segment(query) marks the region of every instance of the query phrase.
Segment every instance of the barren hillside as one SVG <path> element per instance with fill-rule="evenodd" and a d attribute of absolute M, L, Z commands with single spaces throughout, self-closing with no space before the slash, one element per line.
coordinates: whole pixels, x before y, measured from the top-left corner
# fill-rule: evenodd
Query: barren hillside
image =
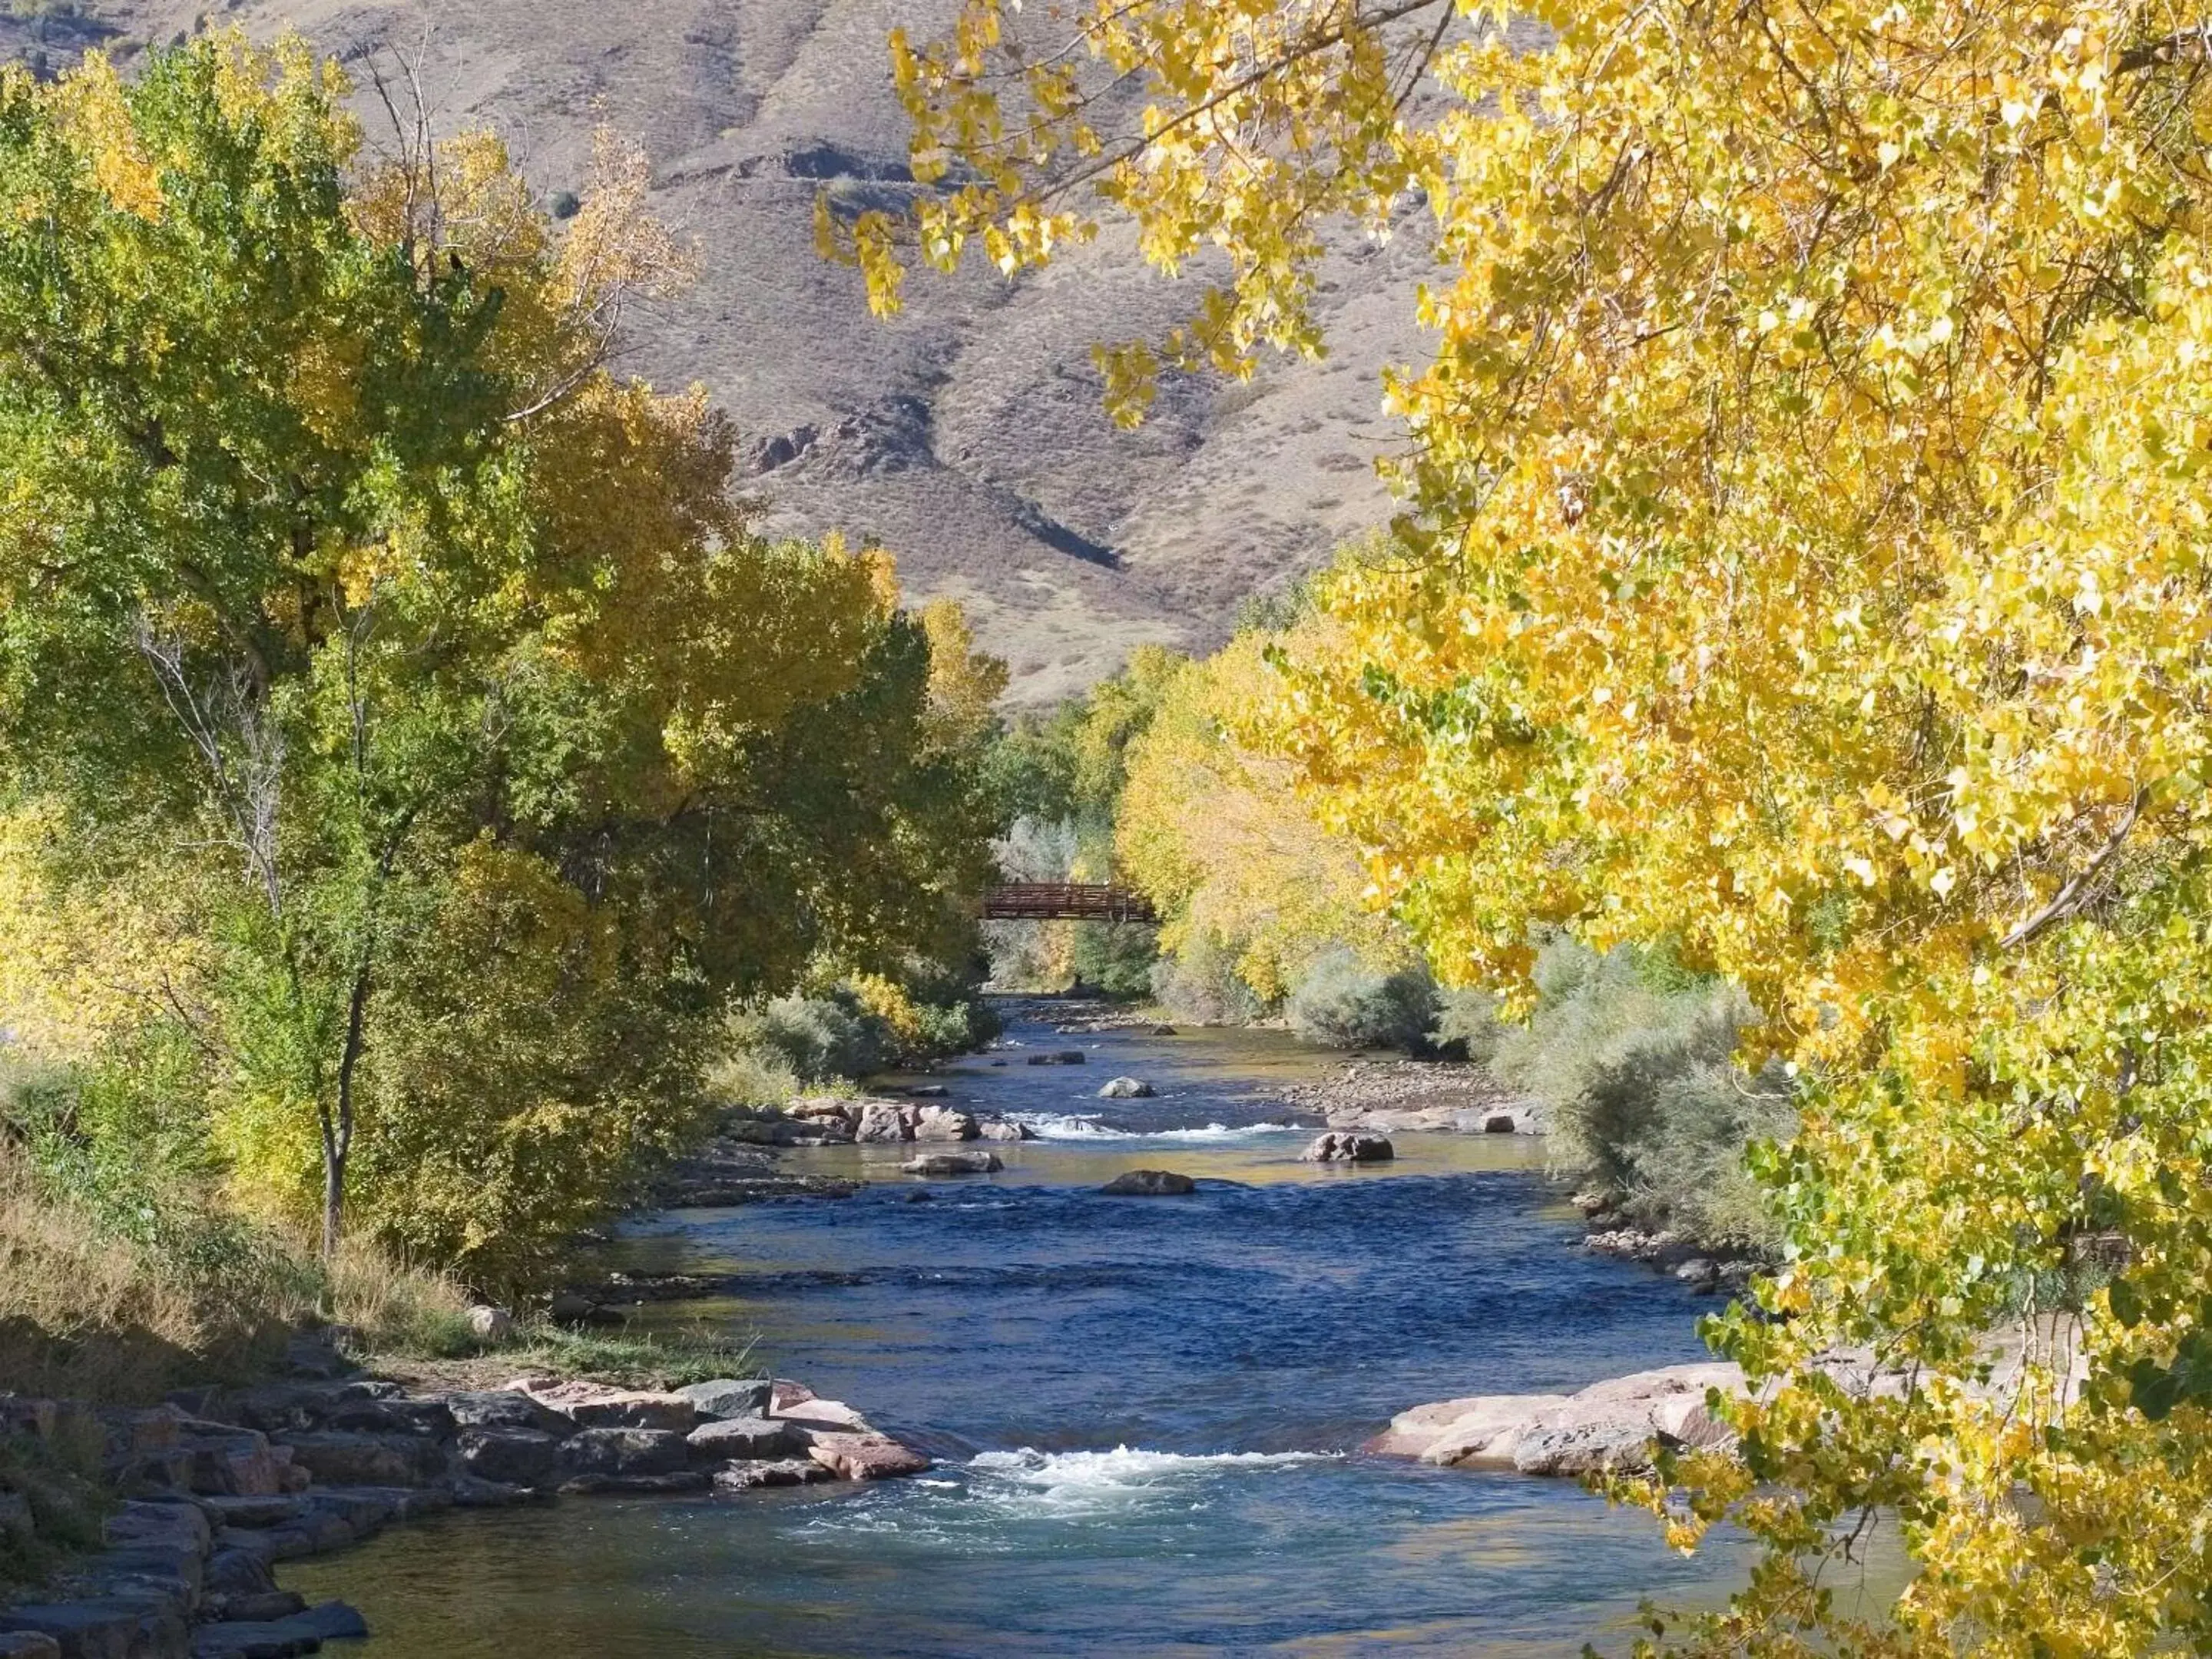
<path fill-rule="evenodd" d="M 42 53 L 50 70 L 99 40 L 127 63 L 139 44 L 232 20 L 264 36 L 291 25 L 343 59 L 415 58 L 441 125 L 489 121 L 507 133 L 549 195 L 580 182 L 594 123 L 605 119 L 645 144 L 654 162 L 661 211 L 700 240 L 706 273 L 692 295 L 639 324 L 632 368 L 664 385 L 702 381 L 739 422 L 772 526 L 875 536 L 896 550 L 909 592 L 959 596 L 1015 671 L 1018 699 L 1046 700 L 1109 672 L 1141 640 L 1203 644 L 1220 634 L 1241 599 L 1318 561 L 1346 534 L 1378 522 L 1388 508 L 1369 459 L 1394 433 L 1380 406 L 1379 366 L 1419 351 L 1410 293 L 1422 261 L 1412 247 L 1358 248 L 1340 260 L 1325 290 L 1335 352 L 1327 363 L 1273 362 L 1251 386 L 1170 387 L 1142 432 L 1119 434 L 1102 414 L 1089 344 L 1156 324 L 1190 295 L 1146 270 L 1112 234 L 1055 270 L 1011 286 L 987 276 L 914 282 L 907 315 L 889 325 L 868 318 L 854 274 L 823 265 L 811 248 L 811 204 L 821 188 L 896 197 L 908 190 L 902 114 L 889 88 L 884 40 L 895 17 L 927 23 L 933 0 L 92 0 L 75 15 L 0 19 L 0 57 Z"/>

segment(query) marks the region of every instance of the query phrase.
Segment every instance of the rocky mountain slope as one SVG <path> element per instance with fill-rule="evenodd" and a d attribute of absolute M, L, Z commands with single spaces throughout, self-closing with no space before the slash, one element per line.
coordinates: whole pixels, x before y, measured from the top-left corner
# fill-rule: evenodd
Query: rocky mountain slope
<path fill-rule="evenodd" d="M 1192 297 L 1136 260 L 1128 238 L 1109 234 L 1059 268 L 1011 285 L 983 275 L 912 283 L 908 314 L 889 325 L 869 318 L 854 274 L 821 264 L 812 248 L 812 205 L 820 189 L 898 198 L 907 192 L 903 118 L 889 87 L 884 39 L 896 20 L 924 29 L 951 8 L 939 0 L 36 0 L 45 18 L 0 17 L 0 57 L 43 54 L 50 69 L 100 41 L 126 64 L 142 44 L 234 21 L 262 36 L 290 26 L 345 60 L 412 58 L 441 125 L 496 124 L 550 195 L 581 181 L 594 123 L 605 120 L 645 145 L 654 163 L 660 212 L 699 239 L 705 274 L 691 295 L 639 323 L 631 368 L 661 385 L 703 382 L 749 434 L 748 464 L 775 527 L 876 537 L 896 550 L 909 593 L 957 595 L 1014 670 L 1017 700 L 1048 700 L 1108 672 L 1143 640 L 1205 646 L 1224 632 L 1243 596 L 1278 585 L 1388 513 L 1371 458 L 1397 435 L 1381 407 L 1380 365 L 1420 354 L 1411 293 L 1425 263 L 1409 241 L 1378 249 L 1350 240 L 1324 285 L 1334 352 L 1327 362 L 1273 362 L 1249 386 L 1176 385 L 1140 433 L 1117 433 L 1102 413 L 1089 345 L 1156 326 Z"/>

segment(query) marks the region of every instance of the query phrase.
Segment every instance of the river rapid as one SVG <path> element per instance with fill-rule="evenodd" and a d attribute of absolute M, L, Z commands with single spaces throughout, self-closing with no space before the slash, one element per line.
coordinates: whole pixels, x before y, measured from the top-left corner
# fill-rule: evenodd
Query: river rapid
<path fill-rule="evenodd" d="M 535 1510 L 457 1513 L 284 1573 L 287 1586 L 352 1600 L 371 1621 L 365 1659 L 726 1659 L 737 1656 L 1444 1655 L 1492 1659 L 1626 1649 L 1638 1601 L 1705 1602 L 1741 1568 L 1724 1546 L 1686 1562 L 1662 1548 L 1649 1516 L 1614 1510 L 1571 1482 L 1423 1468 L 1357 1452 L 1396 1410 L 1459 1394 L 1571 1389 L 1617 1373 L 1705 1357 L 1692 1324 L 1710 1305 L 1661 1275 L 1577 1249 L 1578 1219 L 1542 1170 L 1540 1143 L 1515 1136 L 1397 1135 L 1395 1164 L 1349 1170 L 1297 1163 L 1313 1127 L 1270 1094 L 1331 1064 L 1274 1032 L 1055 1034 L 1048 1006 L 1015 1008 L 1007 1045 L 942 1074 L 953 1104 L 1021 1115 L 1047 1138 L 1000 1146 L 1004 1174 L 922 1183 L 899 1172 L 902 1147 L 830 1147 L 788 1154 L 788 1167 L 867 1178 L 860 1195 L 646 1216 L 627 1225 L 611 1254 L 627 1267 L 743 1275 L 742 1297 L 653 1311 L 757 1332 L 768 1360 L 939 1460 L 931 1475 L 871 1486 L 817 1486 L 698 1501 L 579 1499 Z M 1123 1170 L 1152 1167 L 1197 1176 L 1200 1192 L 1181 1199 L 1107 1199 L 1096 1188 Z M 1121 1073 L 1152 1081 L 1157 1099 L 1099 1100 L 1098 1085 Z M 1079 1047 L 1084 1066 L 1030 1066 L 1029 1054 Z"/>

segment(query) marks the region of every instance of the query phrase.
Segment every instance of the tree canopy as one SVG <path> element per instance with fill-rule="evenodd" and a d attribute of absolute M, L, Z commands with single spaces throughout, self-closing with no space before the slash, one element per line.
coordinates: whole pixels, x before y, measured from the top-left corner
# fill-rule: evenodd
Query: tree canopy
<path fill-rule="evenodd" d="M 951 267 L 975 249 L 1011 276 L 1121 211 L 1157 265 L 1220 272 L 1174 334 L 1103 351 L 1114 408 L 1133 416 L 1164 368 L 1247 372 L 1259 347 L 1321 349 L 1309 302 L 1331 219 L 1433 241 L 1437 274 L 1419 302 L 1435 352 L 1389 379 L 1407 442 L 1383 465 L 1405 500 L 1388 555 L 1346 562 L 1319 590 L 1332 629 L 1281 661 L 1272 739 L 1448 976 L 1525 990 L 1533 923 L 1565 924 L 1594 945 L 1658 944 L 1746 986 L 1765 1018 L 1750 1036 L 1801 1070 L 1803 1130 L 1759 1165 L 1790 1240 L 1785 1263 L 1711 1334 L 1762 1380 L 1735 1454 L 1683 1461 L 1679 1493 L 1650 1492 L 1685 1545 L 1724 1516 L 1758 1536 L 1766 1557 L 1729 1611 L 1662 1627 L 1713 1651 L 2116 1654 L 2211 1643 L 2212 1006 L 2206 897 L 2212 349 L 2212 34 L 2182 4 L 1876 0 L 1539 3 L 1514 9 L 1437 0 L 1099 0 L 1047 15 L 969 0 L 942 40 L 892 42 L 920 177 L 944 181 L 909 222 L 823 219 L 889 308 L 907 258 Z M 1827 1571 L 1873 1514 L 1895 1516 L 1918 1569 L 1887 1620 L 1844 1619 Z M 2010 1322 L 2035 1359 L 1999 1398 L 1974 1385 L 1993 1334 Z M 1870 1357 L 1880 1387 L 1820 1361 Z"/>

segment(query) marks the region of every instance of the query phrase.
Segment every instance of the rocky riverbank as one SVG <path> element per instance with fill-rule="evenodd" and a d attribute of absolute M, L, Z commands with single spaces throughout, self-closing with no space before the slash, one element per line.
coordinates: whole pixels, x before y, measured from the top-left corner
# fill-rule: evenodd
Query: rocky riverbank
<path fill-rule="evenodd" d="M 1482 1067 L 1460 1062 L 1385 1058 L 1354 1060 L 1329 1078 L 1283 1090 L 1287 1104 L 1322 1115 L 1330 1128 L 1387 1134 L 1400 1132 L 1533 1134 L 1544 1133 L 1537 1103 L 1510 1093 Z"/>
<path fill-rule="evenodd" d="M 856 1410 L 784 1379 L 732 1378 L 664 1391 L 625 1389 L 532 1374 L 495 1389 L 411 1392 L 397 1382 L 358 1375 L 183 1393 L 151 1409 L 115 1409 L 0 1395 L 0 1435 L 27 1445 L 31 1464 L 92 1454 L 120 1502 L 99 1523 L 103 1548 L 81 1555 L 40 1595 L 0 1609 L 0 1659 L 270 1659 L 317 1651 L 325 1640 L 368 1633 L 360 1615 L 339 1602 L 311 1608 L 275 1583 L 277 1563 L 342 1549 L 387 1527 L 450 1508 L 500 1507 L 607 1493 L 740 1495 L 758 1487 L 897 1477 L 927 1470 L 930 1460 L 873 1430 Z M 0 1492 L 0 1537 L 27 1547 L 57 1505 L 39 1490 Z"/>

